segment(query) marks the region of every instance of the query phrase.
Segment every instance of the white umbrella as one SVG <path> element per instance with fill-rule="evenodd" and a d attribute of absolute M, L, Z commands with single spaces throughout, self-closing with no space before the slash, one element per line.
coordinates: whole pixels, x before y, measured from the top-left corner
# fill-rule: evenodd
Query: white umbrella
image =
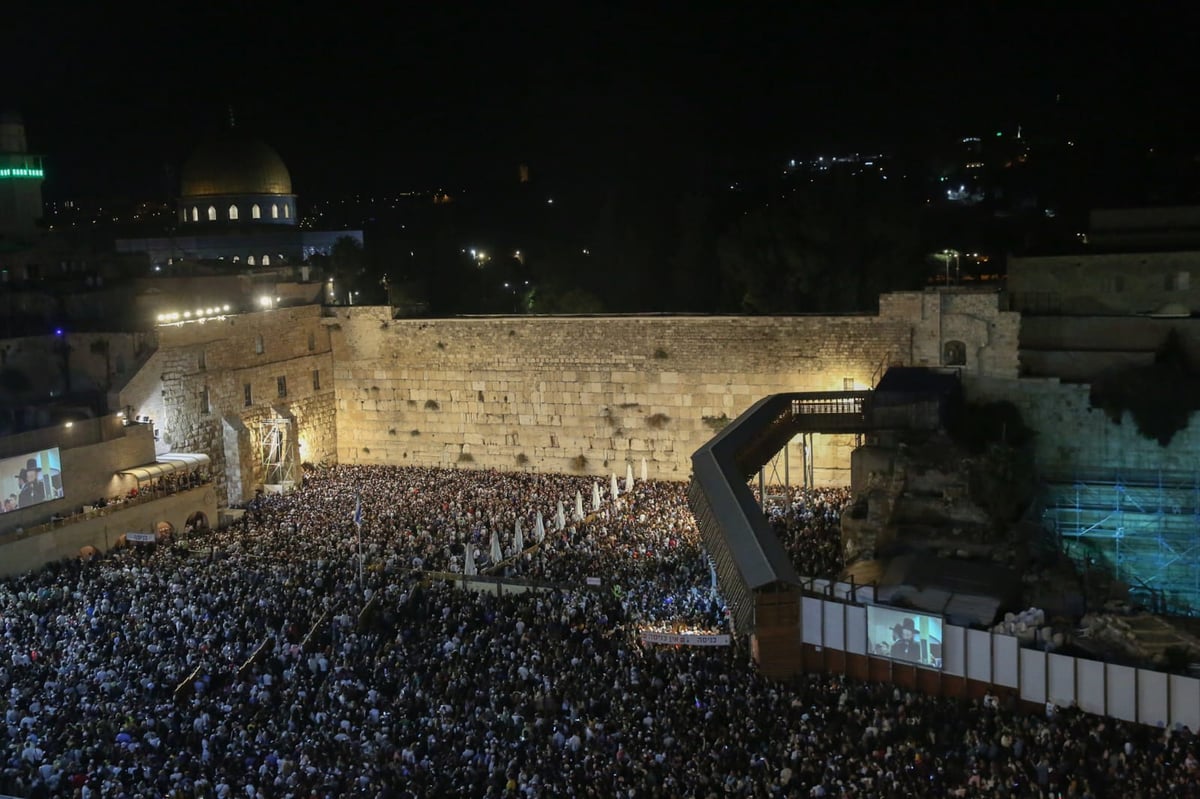
<path fill-rule="evenodd" d="M 560 532 L 565 528 L 566 524 L 565 514 L 563 502 L 560 500 L 557 505 L 557 513 L 556 515 L 557 528 Z"/>
<path fill-rule="evenodd" d="M 593 511 L 599 511 L 601 504 L 601 498 L 600 489 L 598 483 L 594 481 L 593 486 L 592 499 Z"/>
<path fill-rule="evenodd" d="M 633 464 L 628 462 L 625 483 L 625 489 L 626 493 L 632 491 L 634 484 Z"/>
<path fill-rule="evenodd" d="M 474 548 L 473 543 L 468 542 L 465 547 L 464 575 L 477 575 L 477 569 L 475 561 Z"/>
<path fill-rule="evenodd" d="M 646 482 L 648 478 L 648 473 L 647 460 L 643 457 L 641 464 L 641 478 L 642 482 Z"/>
<path fill-rule="evenodd" d="M 577 491 L 575 499 L 574 521 L 582 521 L 584 518 L 584 513 L 583 502 L 581 492 Z"/>
<path fill-rule="evenodd" d="M 545 539 L 545 529 L 542 511 L 537 511 L 534 533 L 536 541 L 540 543 Z"/>
<path fill-rule="evenodd" d="M 493 564 L 500 562 L 503 558 L 498 534 L 496 530 L 491 531 L 490 546 L 490 556 Z"/>
<path fill-rule="evenodd" d="M 620 495 L 617 477 L 616 477 L 615 473 L 612 473 L 611 478 L 611 484 L 610 488 L 612 497 L 615 501 Z"/>
<path fill-rule="evenodd" d="M 515 530 L 513 540 L 513 547 L 516 554 L 520 554 L 524 549 L 524 540 L 520 521 L 519 518 L 516 522 Z"/>

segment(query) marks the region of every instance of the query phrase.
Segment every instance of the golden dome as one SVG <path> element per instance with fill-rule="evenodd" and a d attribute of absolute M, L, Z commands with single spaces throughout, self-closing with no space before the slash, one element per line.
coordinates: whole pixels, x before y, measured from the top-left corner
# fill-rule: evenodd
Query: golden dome
<path fill-rule="evenodd" d="M 181 197 L 199 197 L 217 195 L 289 195 L 293 193 L 290 175 L 282 160 L 274 150 L 258 141 L 228 134 L 201 145 L 185 163 L 181 172 Z"/>

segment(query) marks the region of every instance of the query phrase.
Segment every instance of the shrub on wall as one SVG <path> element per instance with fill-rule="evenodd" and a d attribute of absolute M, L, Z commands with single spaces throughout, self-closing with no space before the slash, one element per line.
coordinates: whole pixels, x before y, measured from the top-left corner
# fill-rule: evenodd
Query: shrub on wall
<path fill-rule="evenodd" d="M 518 453 L 515 457 L 515 462 L 519 465 L 525 465 L 529 463 L 529 457 L 524 453 Z"/>
<path fill-rule="evenodd" d="M 583 471 L 586 469 L 588 462 L 587 457 L 581 454 L 572 459 L 570 463 L 572 469 L 576 471 Z"/>
<path fill-rule="evenodd" d="M 462 452 L 458 457 L 458 462 L 463 463 L 470 463 L 475 461 L 475 460 L 472 454 L 467 452 Z"/>
<path fill-rule="evenodd" d="M 424 408 L 427 410 L 439 410 L 439 403 L 435 400 L 429 399 L 424 402 Z"/>
<path fill-rule="evenodd" d="M 720 416 L 703 416 L 702 420 L 706 426 L 715 431 L 719 431 L 728 425 L 732 420 L 723 412 Z"/>
<path fill-rule="evenodd" d="M 661 429 L 665 427 L 670 420 L 670 417 L 662 413 L 657 413 L 647 417 L 647 425 L 653 429 Z"/>

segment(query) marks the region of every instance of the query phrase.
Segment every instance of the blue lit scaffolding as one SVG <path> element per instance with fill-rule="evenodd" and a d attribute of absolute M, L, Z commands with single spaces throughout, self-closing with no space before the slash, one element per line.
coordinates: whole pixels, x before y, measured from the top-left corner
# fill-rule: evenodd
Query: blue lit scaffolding
<path fill-rule="evenodd" d="M 1043 479 L 1042 523 L 1056 535 L 1061 549 L 1085 572 L 1101 568 L 1129 586 L 1131 596 L 1156 612 L 1195 616 L 1200 614 L 1200 472 L 1123 471 L 1082 473 L 1069 477 L 1047 477 Z"/>

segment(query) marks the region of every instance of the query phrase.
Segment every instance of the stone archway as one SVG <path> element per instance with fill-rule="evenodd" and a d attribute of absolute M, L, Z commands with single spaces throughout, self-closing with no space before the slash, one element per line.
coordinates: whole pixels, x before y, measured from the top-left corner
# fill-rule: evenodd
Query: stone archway
<path fill-rule="evenodd" d="M 161 541 L 165 539 L 169 540 L 173 538 L 176 532 L 174 524 L 164 520 L 156 522 L 154 529 L 155 535 L 157 540 Z"/>

